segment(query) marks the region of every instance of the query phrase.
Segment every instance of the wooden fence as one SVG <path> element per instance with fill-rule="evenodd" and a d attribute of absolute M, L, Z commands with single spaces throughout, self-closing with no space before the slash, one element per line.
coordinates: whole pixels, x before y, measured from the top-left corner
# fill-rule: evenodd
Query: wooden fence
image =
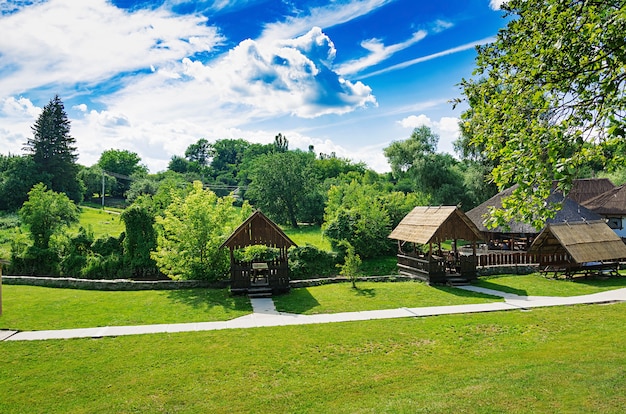
<path fill-rule="evenodd" d="M 478 255 L 478 267 L 480 268 L 500 266 L 514 266 L 519 265 L 526 266 L 547 265 L 564 263 L 573 261 L 568 254 L 533 254 L 521 251 L 514 251 L 510 252 L 502 251 L 504 252 L 482 253 Z"/>

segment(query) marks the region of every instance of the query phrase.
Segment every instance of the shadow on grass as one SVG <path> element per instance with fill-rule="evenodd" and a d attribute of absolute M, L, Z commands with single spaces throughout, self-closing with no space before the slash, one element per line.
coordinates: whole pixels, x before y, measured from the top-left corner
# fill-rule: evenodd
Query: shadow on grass
<path fill-rule="evenodd" d="M 372 288 L 364 289 L 358 287 L 358 284 L 357 287 L 352 289 L 352 290 L 355 294 L 355 296 L 366 297 L 371 298 L 376 296 L 376 290 Z"/>
<path fill-rule="evenodd" d="M 219 307 L 230 310 L 243 311 L 253 311 L 247 296 L 232 296 L 227 289 L 216 289 L 198 288 L 196 289 L 184 289 L 167 291 L 167 295 L 170 300 L 198 309 L 209 309 L 213 307 Z"/>
<path fill-rule="evenodd" d="M 443 292 L 459 297 L 475 298 L 488 299 L 503 299 L 499 296 L 495 296 L 466 290 L 448 286 L 438 285 L 433 285 L 432 287 Z M 521 295 L 526 295 L 516 292 L 525 292 L 521 290 L 507 288 L 503 286 L 491 283 L 480 281 L 480 283 L 473 283 L 476 285 L 481 287 L 500 291 L 504 292 L 513 293 Z"/>
<path fill-rule="evenodd" d="M 272 297 L 276 308 L 279 312 L 296 313 L 303 313 L 321 305 L 311 294 L 308 289 L 300 288 L 298 289 L 291 289 L 290 293 Z"/>
<path fill-rule="evenodd" d="M 604 277 L 605 276 L 590 278 L 574 278 L 573 282 L 595 287 L 600 288 L 619 288 L 626 287 L 626 276 L 622 276 Z"/>

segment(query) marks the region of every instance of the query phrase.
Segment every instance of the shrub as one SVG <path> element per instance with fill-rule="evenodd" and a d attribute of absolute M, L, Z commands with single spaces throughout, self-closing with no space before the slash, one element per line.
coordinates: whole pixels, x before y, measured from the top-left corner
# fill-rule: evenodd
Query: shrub
<path fill-rule="evenodd" d="M 280 249 L 264 245 L 251 245 L 243 248 L 237 249 L 233 252 L 234 256 L 236 260 L 244 262 L 261 261 L 272 261 L 277 259 L 280 255 Z"/>
<path fill-rule="evenodd" d="M 292 278 L 297 279 L 307 279 L 319 277 L 335 275 L 337 271 L 338 258 L 336 253 L 322 250 L 312 245 L 308 244 L 301 247 L 293 247 L 289 249 L 289 266 Z"/>
<path fill-rule="evenodd" d="M 16 214 L 11 214 L 1 215 L 1 212 L 0 215 L 0 230 L 13 229 L 11 228 L 19 227 L 21 223 L 18 215 Z"/>

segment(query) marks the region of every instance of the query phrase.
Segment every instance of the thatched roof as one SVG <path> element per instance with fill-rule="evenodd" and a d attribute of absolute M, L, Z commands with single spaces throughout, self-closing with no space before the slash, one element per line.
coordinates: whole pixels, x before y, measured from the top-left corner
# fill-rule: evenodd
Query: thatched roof
<path fill-rule="evenodd" d="M 434 243 L 449 240 L 461 239 L 470 241 L 474 241 L 484 239 L 476 227 L 459 208 L 452 206 L 441 206 L 439 207 L 416 207 L 404 217 L 398 225 L 388 237 L 392 239 L 422 244 Z"/>
<path fill-rule="evenodd" d="M 617 234 L 602 220 L 589 222 L 548 224 L 531 245 L 529 252 L 546 254 L 559 253 L 568 253 L 576 263 L 582 263 L 602 261 L 611 261 L 626 258 L 626 246 Z"/>
<path fill-rule="evenodd" d="M 280 248 L 288 248 L 296 245 L 273 221 L 268 218 L 258 209 L 236 229 L 220 247 L 227 247 L 234 249 L 257 244 Z"/>
<path fill-rule="evenodd" d="M 598 214 L 606 216 L 612 215 L 619 216 L 626 216 L 626 185 L 621 185 L 623 186 L 616 187 L 598 196 L 591 199 L 584 203 L 585 207 Z"/>
<path fill-rule="evenodd" d="M 485 202 L 466 213 L 467 215 L 480 231 L 484 232 L 514 234 L 535 234 L 539 232 L 532 225 L 522 222 L 512 221 L 508 223 L 509 229 L 501 227 L 494 229 L 487 229 L 484 223 L 491 207 L 498 209 L 502 208 L 502 199 L 511 195 L 517 185 L 515 185 L 497 194 Z M 557 212 L 555 217 L 546 221 L 546 223 L 558 223 L 569 222 L 567 223 L 586 221 L 600 220 L 601 216 L 582 206 L 570 198 L 564 198 L 563 194 L 557 191 L 553 191 L 546 201 L 549 203 L 562 203 L 562 208 Z"/>
<path fill-rule="evenodd" d="M 567 196 L 569 198 L 580 204 L 585 204 L 585 202 L 615 188 L 615 186 L 608 178 L 589 178 L 587 179 L 577 179 L 572 182 L 572 187 Z"/>

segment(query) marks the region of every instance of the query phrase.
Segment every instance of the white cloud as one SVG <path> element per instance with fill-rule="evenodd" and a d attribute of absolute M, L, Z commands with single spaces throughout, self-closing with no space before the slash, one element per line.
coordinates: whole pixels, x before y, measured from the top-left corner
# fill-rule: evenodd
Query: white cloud
<path fill-rule="evenodd" d="M 387 67 L 383 69 L 372 72 L 360 77 L 362 79 L 371 77 L 408 67 L 420 63 L 441 57 L 473 49 L 477 46 L 493 42 L 495 38 L 492 37 L 473 42 L 449 49 L 429 55 L 417 58 Z"/>
<path fill-rule="evenodd" d="M 387 46 L 386 46 L 378 39 L 372 39 L 364 41 L 360 44 L 363 48 L 370 52 L 368 55 L 362 58 L 344 63 L 337 70 L 338 73 L 344 75 L 357 73 L 361 71 L 377 64 L 385 60 L 397 52 L 405 49 L 425 38 L 428 33 L 425 31 L 419 31 L 414 33 L 411 38 L 403 42 Z"/>
<path fill-rule="evenodd" d="M 0 96 L 8 96 L 27 90 L 51 84 L 95 83 L 104 81 L 118 73 L 145 69 L 188 56 L 198 51 L 210 50 L 222 41 L 217 29 L 207 25 L 207 18 L 197 15 L 177 16 L 163 9 L 126 12 L 103 0 L 82 1 L 66 0 L 50 0 L 50 1 L 25 8 L 15 13 L 0 17 L 0 56 L 0 71 L 4 73 L 0 81 Z"/>
<path fill-rule="evenodd" d="M 438 152 L 454 154 L 454 143 L 460 136 L 459 119 L 454 117 L 442 117 L 438 120 L 434 120 L 423 114 L 418 115 L 410 115 L 397 122 L 403 127 L 408 129 L 412 129 L 423 126 L 429 127 L 435 133 L 439 135 Z"/>
<path fill-rule="evenodd" d="M 217 61 L 206 64 L 186 58 L 180 63 L 173 63 L 152 74 L 146 74 L 129 86 L 106 99 L 109 109 L 125 114 L 130 118 L 150 118 L 157 114 L 160 121 L 183 117 L 192 121 L 212 117 L 223 125 L 236 126 L 253 119 L 286 115 L 311 118 L 327 114 L 340 114 L 349 112 L 357 108 L 376 103 L 369 87 L 359 82 L 354 83 L 344 79 L 330 69 L 335 53 L 333 42 L 318 28 L 314 28 L 299 38 L 260 43 L 250 39 L 242 42 Z"/>
<path fill-rule="evenodd" d="M 490 8 L 494 10 L 498 10 L 501 9 L 502 5 L 508 1 L 509 0 L 490 0 Z"/>
<path fill-rule="evenodd" d="M 329 28 L 368 14 L 377 9 L 393 1 L 394 0 L 350 0 L 352 1 L 331 3 L 322 7 L 312 8 L 307 11 L 299 12 L 297 17 L 289 17 L 283 22 L 268 24 L 258 40 L 259 42 L 270 41 L 298 36 L 308 31 L 311 27 L 318 26 L 324 28 Z"/>

